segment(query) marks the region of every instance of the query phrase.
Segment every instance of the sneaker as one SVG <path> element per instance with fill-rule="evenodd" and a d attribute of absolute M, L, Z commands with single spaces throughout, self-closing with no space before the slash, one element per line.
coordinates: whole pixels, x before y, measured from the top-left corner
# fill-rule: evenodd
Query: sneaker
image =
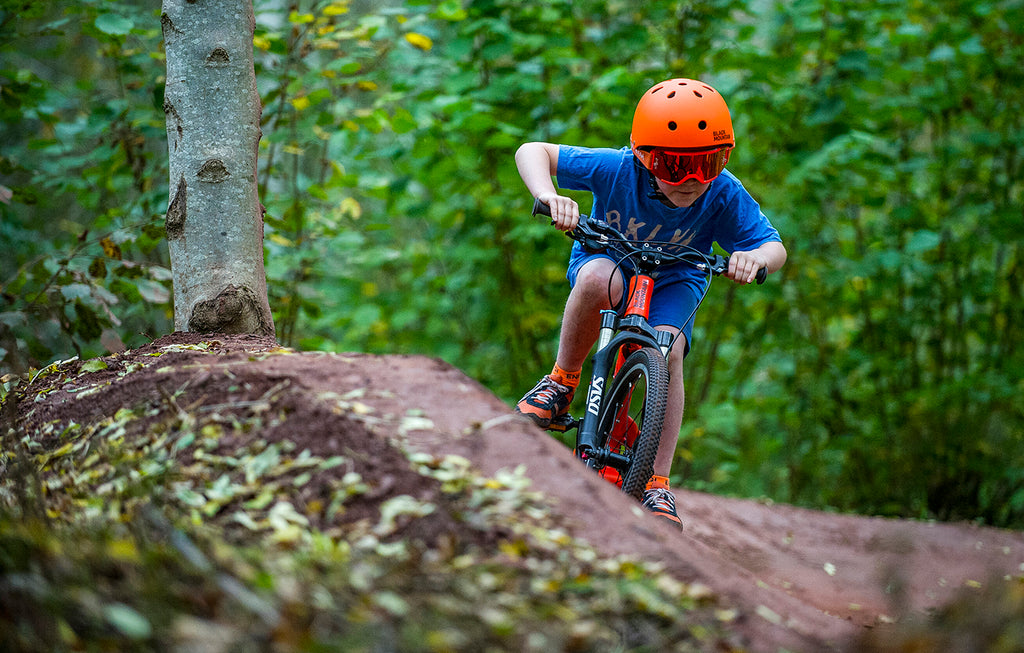
<path fill-rule="evenodd" d="M 669 521 L 675 526 L 681 530 L 683 526 L 681 520 L 678 515 L 676 510 L 674 494 L 668 489 L 663 487 L 654 487 L 646 490 L 643 497 L 642 505 L 650 512 Z"/>
<path fill-rule="evenodd" d="M 541 428 L 548 428 L 554 418 L 567 412 L 574 395 L 574 389 L 554 381 L 549 375 L 545 375 L 537 385 L 520 400 L 516 407 L 515 411 L 528 417 Z"/>

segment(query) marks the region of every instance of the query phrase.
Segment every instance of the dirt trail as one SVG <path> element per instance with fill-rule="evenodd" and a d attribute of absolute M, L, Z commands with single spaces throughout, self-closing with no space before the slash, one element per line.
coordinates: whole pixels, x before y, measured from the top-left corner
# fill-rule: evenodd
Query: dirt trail
<path fill-rule="evenodd" d="M 323 409 L 316 396 L 328 392 L 359 397 L 386 431 L 407 433 L 409 447 L 426 453 L 462 455 L 487 474 L 523 466 L 534 487 L 552 497 L 565 528 L 607 555 L 630 554 L 661 563 L 666 572 L 687 583 L 701 583 L 737 611 L 736 627 L 758 652 L 844 650 L 851 638 L 899 619 L 923 615 L 950 602 L 961 593 L 1004 583 L 1006 578 L 1024 575 L 1024 534 L 961 524 L 938 524 L 848 516 L 682 491 L 677 492 L 679 508 L 687 527 L 681 533 L 644 512 L 634 501 L 584 469 L 559 442 L 516 415 L 488 390 L 453 367 L 431 358 L 408 356 L 331 355 L 316 352 L 248 357 L 246 352 L 273 350 L 274 341 L 250 336 L 217 336 L 216 350 L 234 354 L 230 377 L 261 387 L 287 385 L 307 391 L 291 394 L 310 398 L 290 407 L 299 423 L 314 424 Z M 217 374 L 216 358 L 196 352 L 195 373 L 198 379 Z M 209 341 L 212 337 L 176 333 L 153 344 L 148 351 L 171 344 Z M 125 384 L 125 392 L 146 392 L 141 384 Z M 137 360 L 152 363 L 139 351 Z"/>
<path fill-rule="evenodd" d="M 966 588 L 979 588 L 1024 574 L 1024 534 L 963 524 L 940 524 L 842 515 L 684 491 L 677 492 L 678 505 L 686 526 L 682 534 L 641 511 L 633 501 L 593 475 L 580 472 L 579 465 L 564 447 L 528 423 L 511 415 L 506 405 L 458 371 L 434 360 L 412 357 L 373 361 L 375 384 L 396 394 L 385 410 L 419 409 L 434 422 L 437 432 L 412 432 L 412 444 L 432 453 L 460 453 L 488 472 L 524 464 L 536 487 L 555 498 L 574 532 L 609 554 L 630 553 L 663 563 L 667 572 L 687 582 L 702 582 L 744 611 L 744 629 L 757 651 L 812 651 L 837 648 L 869 627 L 882 625 L 946 605 Z"/>

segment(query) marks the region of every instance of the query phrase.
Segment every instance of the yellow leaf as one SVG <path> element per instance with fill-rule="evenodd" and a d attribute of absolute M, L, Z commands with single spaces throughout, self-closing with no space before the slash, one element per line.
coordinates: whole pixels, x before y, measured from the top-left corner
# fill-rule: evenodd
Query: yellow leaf
<path fill-rule="evenodd" d="M 323 16 L 338 16 L 349 12 L 348 2 L 333 2 L 323 9 Z"/>
<path fill-rule="evenodd" d="M 432 39 L 424 35 L 414 32 L 405 33 L 404 39 L 412 45 L 417 48 L 424 51 L 429 51 L 432 47 L 433 44 Z"/>
<path fill-rule="evenodd" d="M 368 415 L 373 413 L 373 408 L 361 402 L 352 402 L 350 408 L 352 412 L 358 415 Z"/>
<path fill-rule="evenodd" d="M 499 545 L 499 549 L 510 558 L 517 559 L 521 558 L 527 554 L 530 551 L 522 539 L 518 539 L 510 542 L 507 541 Z"/>
<path fill-rule="evenodd" d="M 113 558 L 124 561 L 134 561 L 138 559 L 138 551 L 135 545 L 131 540 L 124 539 L 120 539 L 109 542 L 108 551 Z"/>
<path fill-rule="evenodd" d="M 269 51 L 271 47 L 271 43 L 269 39 L 263 36 L 255 36 L 253 40 L 254 46 L 259 49 L 265 51 Z"/>
<path fill-rule="evenodd" d="M 69 442 L 64 445 L 55 451 L 50 455 L 50 458 L 53 458 L 65 455 L 71 452 L 74 446 L 75 442 Z"/>
<path fill-rule="evenodd" d="M 271 233 L 268 237 L 271 241 L 277 244 L 282 246 L 289 247 L 293 246 L 293 242 L 287 238 L 277 233 Z"/>
<path fill-rule="evenodd" d="M 118 260 L 122 260 L 122 254 L 119 246 L 108 237 L 104 237 L 100 242 L 106 256 Z"/>
<path fill-rule="evenodd" d="M 354 219 L 359 219 L 362 215 L 362 208 L 358 200 L 352 197 L 347 197 L 342 200 L 339 206 L 340 212 L 353 218 Z"/>
<path fill-rule="evenodd" d="M 362 90 L 367 91 L 375 91 L 378 87 L 375 82 L 364 80 L 360 80 L 362 81 L 357 82 L 357 86 Z"/>
<path fill-rule="evenodd" d="M 310 103 L 308 97 L 304 96 L 293 98 L 289 101 L 296 110 L 301 111 L 309 107 Z"/>

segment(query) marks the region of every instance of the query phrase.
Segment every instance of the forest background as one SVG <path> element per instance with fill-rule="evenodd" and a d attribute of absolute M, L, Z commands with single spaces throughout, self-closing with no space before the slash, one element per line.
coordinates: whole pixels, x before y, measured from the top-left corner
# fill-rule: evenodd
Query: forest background
<path fill-rule="evenodd" d="M 533 384 L 553 360 L 565 287 L 566 239 L 529 216 L 531 199 L 516 175 L 512 154 L 521 142 L 535 140 L 615 147 L 626 145 L 635 99 L 654 82 L 673 75 L 700 78 L 717 86 L 732 108 L 738 144 L 729 165 L 780 230 L 791 254 L 787 266 L 762 287 L 714 283 L 697 321 L 694 349 L 687 361 L 688 404 L 673 481 L 695 489 L 866 513 L 1024 527 L 1024 251 L 1024 3 L 1014 0 L 947 1 L 849 0 L 659 2 L 530 0 L 335 2 L 256 0 L 256 73 L 264 108 L 258 184 L 266 211 L 266 268 L 279 341 L 299 349 L 431 354 L 452 362 L 511 403 Z M 162 224 L 168 201 L 160 9 L 154 1 L 85 0 L 45 3 L 2 0 L 0 9 L 0 368 L 12 373 L 73 356 L 90 357 L 141 344 L 173 330 L 169 264 Z"/>

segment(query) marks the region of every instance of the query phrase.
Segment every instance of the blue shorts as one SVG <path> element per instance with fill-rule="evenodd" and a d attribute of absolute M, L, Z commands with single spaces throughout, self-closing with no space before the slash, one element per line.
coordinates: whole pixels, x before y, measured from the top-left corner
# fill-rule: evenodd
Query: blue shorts
<path fill-rule="evenodd" d="M 704 294 L 708 281 L 705 275 L 686 263 L 662 266 L 653 274 L 654 284 L 648 321 L 653 326 L 671 326 L 680 330 L 686 338 L 686 346 L 684 356 L 688 353 L 692 340 L 692 331 L 696 309 Z M 574 245 L 566 275 L 571 287 L 575 285 L 578 274 L 583 265 L 596 258 L 603 258 L 616 262 L 616 258 L 604 253 L 591 254 Z M 620 266 L 627 288 L 634 271 L 624 266 Z"/>

